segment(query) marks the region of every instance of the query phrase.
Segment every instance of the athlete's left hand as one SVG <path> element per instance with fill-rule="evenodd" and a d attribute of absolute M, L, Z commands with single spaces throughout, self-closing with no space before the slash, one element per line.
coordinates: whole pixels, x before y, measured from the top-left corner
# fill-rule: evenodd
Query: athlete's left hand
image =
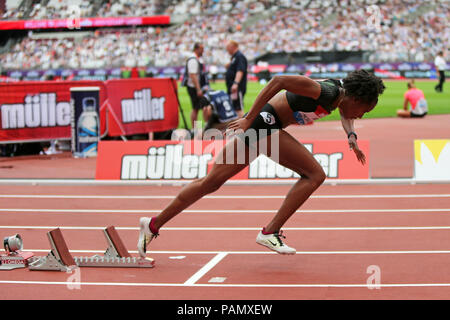
<path fill-rule="evenodd" d="M 250 121 L 244 117 L 231 122 L 228 126 L 226 132 L 227 135 L 231 135 L 235 133 L 238 131 L 245 132 L 251 125 L 251 121 Z"/>
<path fill-rule="evenodd" d="M 364 166 L 366 162 L 366 158 L 364 153 L 359 149 L 356 139 L 354 135 L 351 135 L 348 141 L 350 148 L 350 150 L 353 150 L 359 162 L 361 162 Z"/>

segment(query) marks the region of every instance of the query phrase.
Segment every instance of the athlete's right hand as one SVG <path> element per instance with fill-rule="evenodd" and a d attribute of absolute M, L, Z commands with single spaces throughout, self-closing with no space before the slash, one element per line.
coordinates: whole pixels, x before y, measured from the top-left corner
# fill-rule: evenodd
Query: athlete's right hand
<path fill-rule="evenodd" d="M 248 119 L 244 117 L 231 122 L 228 126 L 226 131 L 226 135 L 232 135 L 238 131 L 246 132 L 245 131 L 251 126 L 251 121 Z"/>

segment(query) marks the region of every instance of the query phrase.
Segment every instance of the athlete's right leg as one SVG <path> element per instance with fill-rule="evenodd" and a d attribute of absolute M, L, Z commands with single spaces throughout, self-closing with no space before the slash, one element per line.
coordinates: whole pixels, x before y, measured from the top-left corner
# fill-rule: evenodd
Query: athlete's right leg
<path fill-rule="evenodd" d="M 220 151 L 216 158 L 216 161 L 211 170 L 204 178 L 198 179 L 185 186 L 180 192 L 158 216 L 151 218 L 141 218 L 140 223 L 141 230 L 139 235 L 138 248 L 140 255 L 145 257 L 146 247 L 153 237 L 157 235 L 160 228 L 174 217 L 204 196 L 217 190 L 229 179 L 242 170 L 248 165 L 248 147 L 238 148 L 237 145 L 242 143 L 238 138 L 234 138 Z M 245 153 L 245 159 L 244 163 L 238 163 L 238 154 L 237 150 L 243 150 Z M 227 159 L 227 155 L 233 155 L 233 159 Z"/>

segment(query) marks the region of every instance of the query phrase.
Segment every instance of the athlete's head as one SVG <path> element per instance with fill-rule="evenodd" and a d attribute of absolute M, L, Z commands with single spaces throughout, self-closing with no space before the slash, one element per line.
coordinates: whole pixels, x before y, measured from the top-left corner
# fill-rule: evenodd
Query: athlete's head
<path fill-rule="evenodd" d="M 415 80 L 413 79 L 411 80 L 407 83 L 407 88 L 409 89 L 416 88 L 415 85 Z"/>
<path fill-rule="evenodd" d="M 364 114 L 371 111 L 376 105 L 378 101 L 378 96 L 384 92 L 385 88 L 383 81 L 371 73 L 365 70 L 358 70 L 350 73 L 343 81 L 343 86 L 345 90 L 345 95 L 340 107 L 341 110 L 345 118 L 350 119 L 362 118 Z"/>

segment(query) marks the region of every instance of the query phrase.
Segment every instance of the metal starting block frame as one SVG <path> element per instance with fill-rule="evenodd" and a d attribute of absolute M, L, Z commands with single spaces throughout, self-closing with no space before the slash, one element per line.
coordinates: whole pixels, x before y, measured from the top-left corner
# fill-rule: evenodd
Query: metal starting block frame
<path fill-rule="evenodd" d="M 51 270 L 69 272 L 78 267 L 107 267 L 130 268 L 154 268 L 154 260 L 150 258 L 142 258 L 132 257 L 124 245 L 114 226 L 111 226 L 103 230 L 108 246 L 103 256 L 97 255 L 89 257 L 72 257 L 65 242 L 60 229 L 58 228 L 47 233 L 51 248 L 50 253 L 44 257 L 34 257 L 29 260 L 29 270 Z"/>

